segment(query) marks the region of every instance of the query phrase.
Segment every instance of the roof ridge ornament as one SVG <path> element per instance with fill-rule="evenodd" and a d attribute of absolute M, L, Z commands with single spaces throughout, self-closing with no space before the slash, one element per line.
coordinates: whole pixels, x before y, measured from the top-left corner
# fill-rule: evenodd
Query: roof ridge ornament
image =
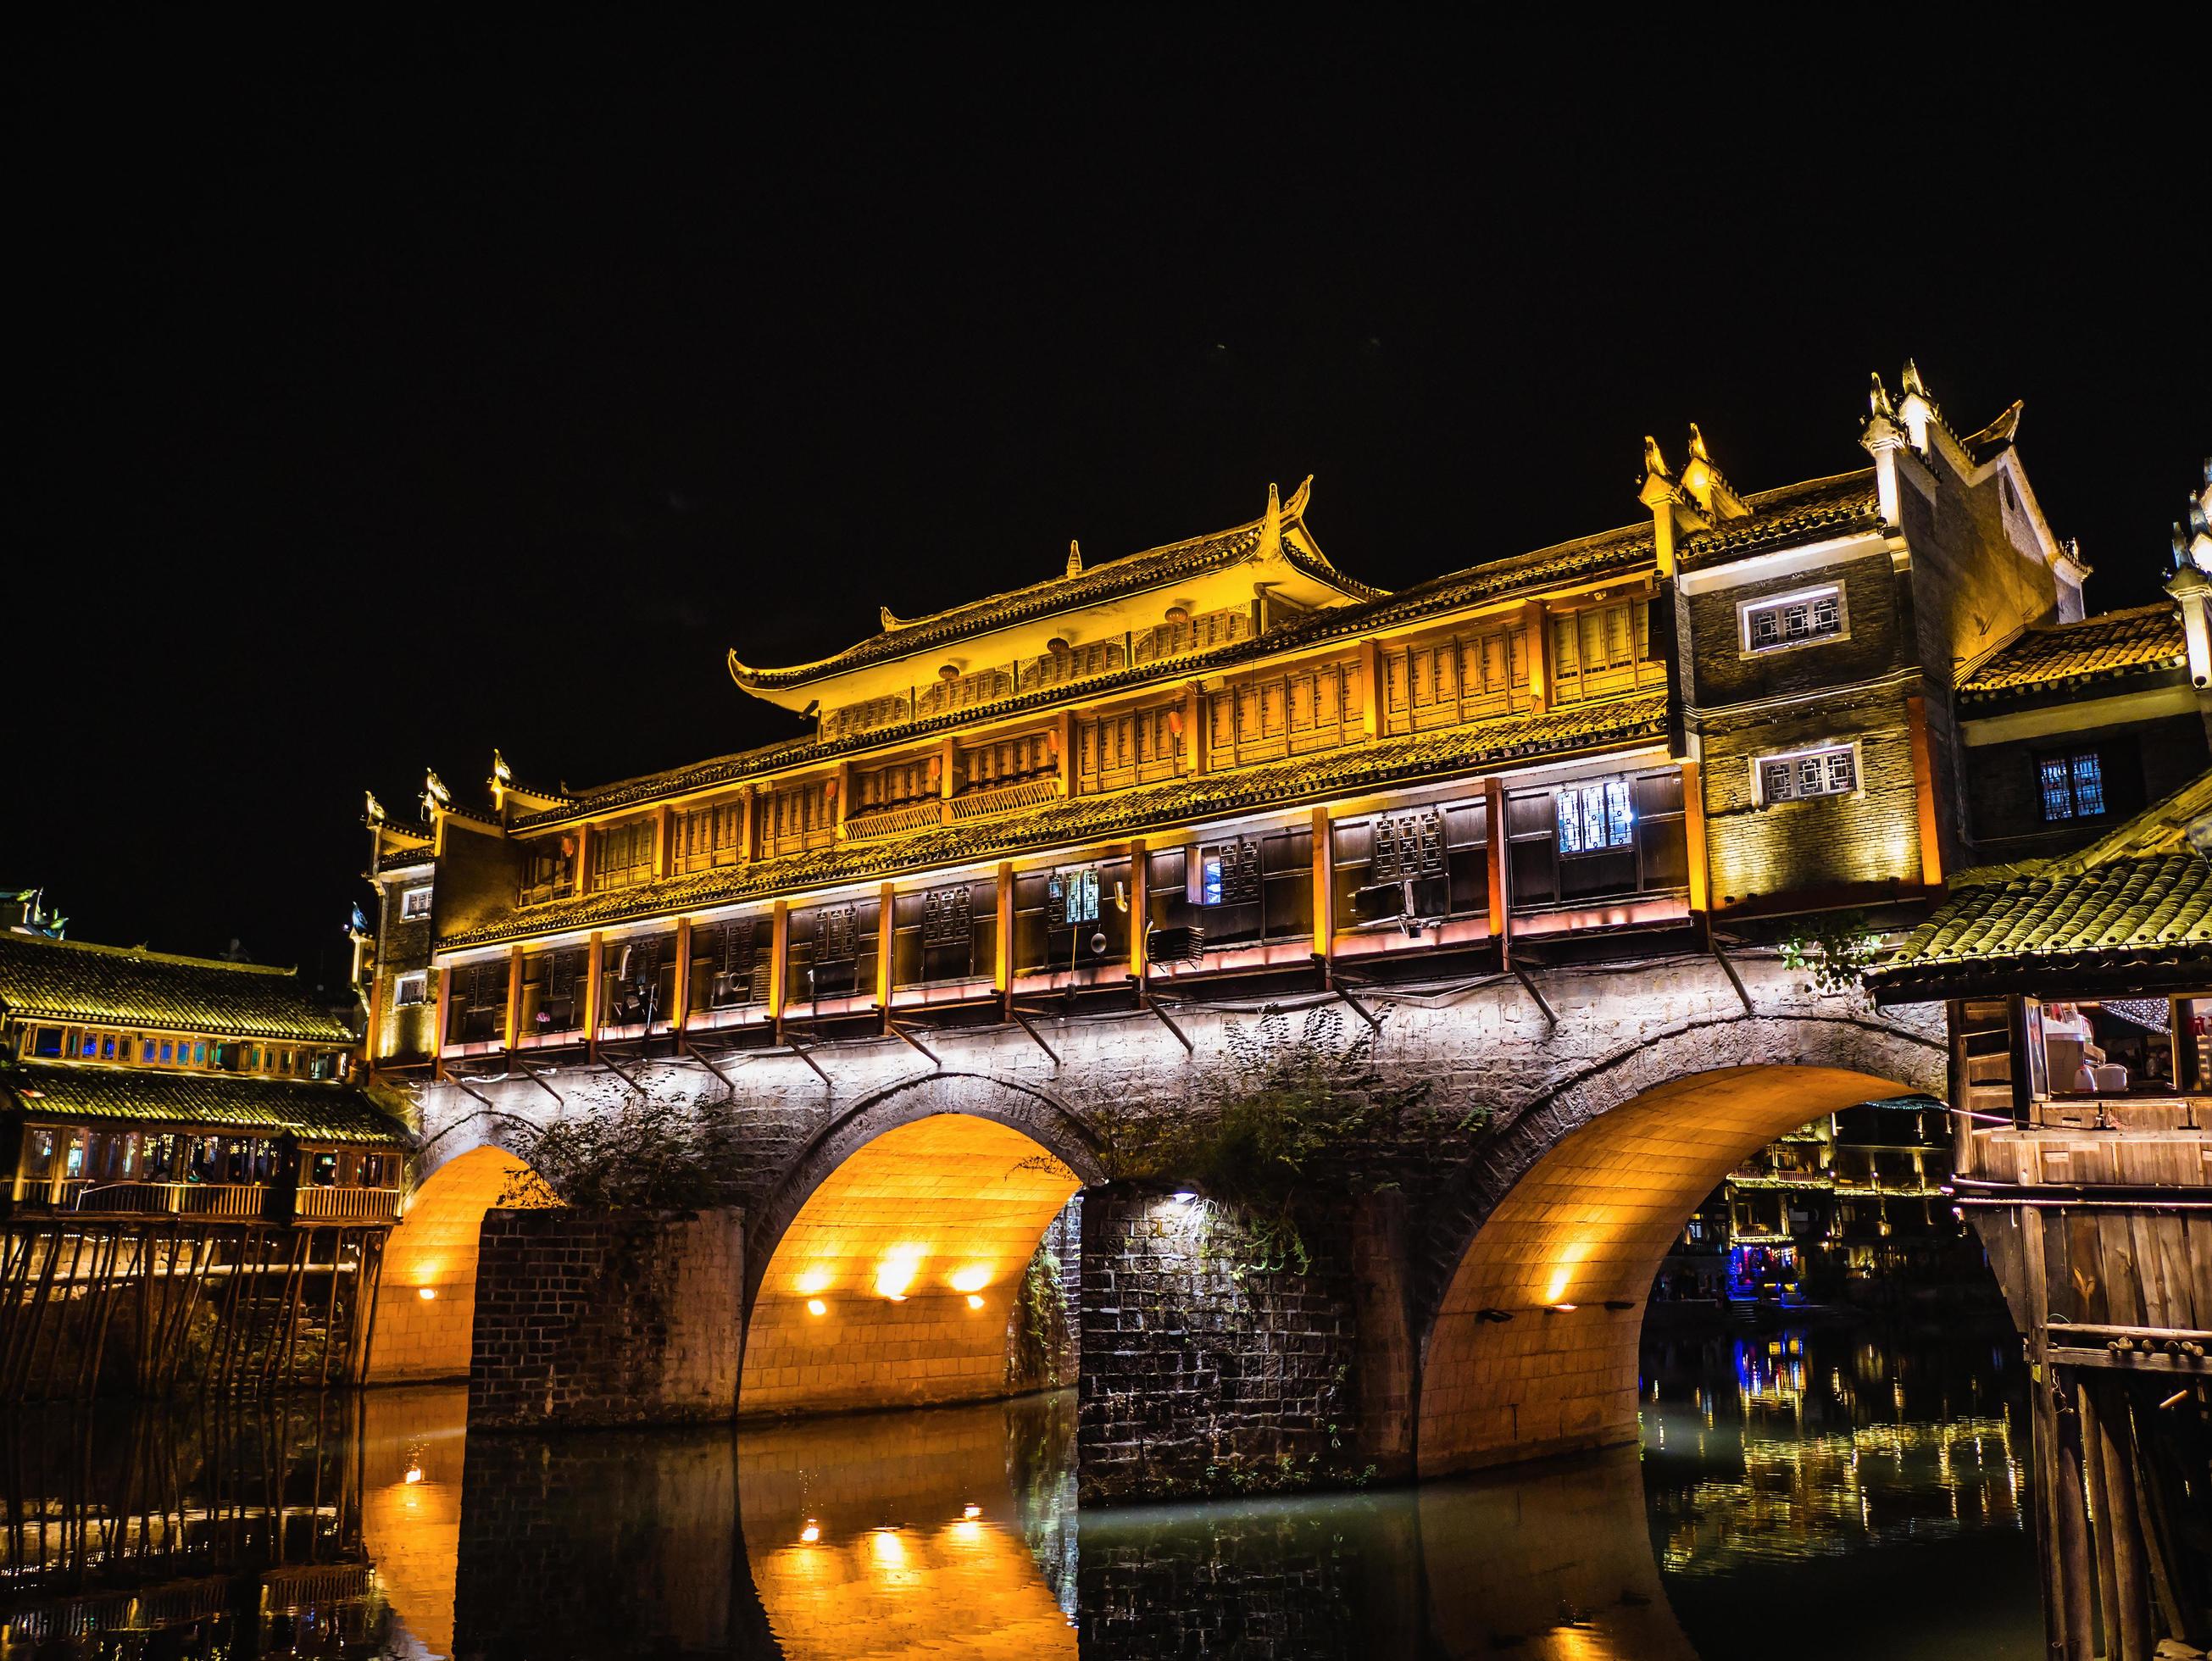
<path fill-rule="evenodd" d="M 1293 492 L 1283 507 L 1283 514 L 1285 520 L 1301 520 L 1309 503 L 1315 475 L 1309 473 Z"/>
<path fill-rule="evenodd" d="M 1253 557 L 1261 561 L 1280 559 L 1283 551 L 1281 530 L 1283 514 L 1276 484 L 1271 481 L 1268 486 L 1267 506 L 1261 521 L 1260 537 Z"/>
<path fill-rule="evenodd" d="M 372 826 L 380 826 L 386 820 L 386 811 L 372 790 L 365 790 L 365 820 Z"/>
<path fill-rule="evenodd" d="M 431 819 L 438 813 L 450 810 L 453 805 L 451 793 L 433 769 L 426 769 L 424 788 L 420 798 L 424 819 Z"/>
<path fill-rule="evenodd" d="M 1681 474 L 1680 485 L 1695 500 L 1700 510 L 1711 520 L 1719 520 L 1747 517 L 1751 512 L 1713 464 L 1698 423 L 1689 423 L 1689 458 Z"/>
<path fill-rule="evenodd" d="M 1081 575 L 1084 567 L 1079 540 L 1071 538 L 1065 573 L 1066 577 L 1071 579 Z"/>

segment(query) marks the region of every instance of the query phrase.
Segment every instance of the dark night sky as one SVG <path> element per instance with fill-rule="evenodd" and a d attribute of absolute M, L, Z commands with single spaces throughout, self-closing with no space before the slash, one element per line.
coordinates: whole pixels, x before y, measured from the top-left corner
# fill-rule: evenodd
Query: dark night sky
<path fill-rule="evenodd" d="M 1256 32 L 1148 39 L 1164 15 L 1016 56 L 1005 36 L 916 27 L 887 36 L 716 41 L 588 29 L 238 39 L 106 22 L 22 47 L 13 220 L 21 447 L 9 561 L 9 745 L 0 883 L 46 883 L 80 937 L 334 966 L 364 854 L 361 788 L 408 812 L 425 763 L 473 794 L 497 743 L 524 776 L 592 783 L 782 736 L 794 722 L 734 691 L 722 652 L 772 663 L 818 655 L 872 630 L 878 602 L 910 613 L 1055 573 L 1072 535 L 1100 559 L 1253 517 L 1269 483 L 1318 474 L 1310 523 L 1340 565 L 1384 587 L 1632 520 L 1644 431 L 1676 455 L 1693 417 L 1740 490 L 1852 468 L 1868 374 L 1915 355 L 1948 415 L 1967 430 L 2024 397 L 2023 453 L 2048 514 L 2097 567 L 2093 607 L 2149 599 L 2182 495 L 2212 440 L 2205 138 L 2189 132 L 2187 70 L 2149 59 L 2093 86 L 2064 41 L 2033 72 L 1914 78 L 1862 18 L 1827 87 L 1797 58 L 1596 67 L 1435 36 L 1393 44 Z"/>

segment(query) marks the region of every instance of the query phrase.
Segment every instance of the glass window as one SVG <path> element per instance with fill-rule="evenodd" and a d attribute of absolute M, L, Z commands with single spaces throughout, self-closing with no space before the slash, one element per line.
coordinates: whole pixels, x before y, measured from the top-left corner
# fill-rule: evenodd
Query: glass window
<path fill-rule="evenodd" d="M 1848 794 L 1857 789 L 1856 755 L 1850 745 L 1842 745 L 1813 751 L 1761 757 L 1758 763 L 1759 794 L 1762 805 L 1824 795 Z"/>
<path fill-rule="evenodd" d="M 427 974 L 422 971 L 399 976 L 395 982 L 395 1002 L 399 1006 L 417 1005 L 427 1001 Z"/>
<path fill-rule="evenodd" d="M 416 920 L 427 918 L 431 915 L 432 889 L 426 885 L 405 891 L 401 897 L 400 916 L 404 920 Z"/>
<path fill-rule="evenodd" d="M 1634 817 L 1627 780 L 1617 778 L 1564 788 L 1558 793 L 1558 851 L 1563 855 L 1596 854 L 1629 846 L 1632 841 Z"/>
<path fill-rule="evenodd" d="M 96 1035 L 88 1033 L 81 1039 L 80 1050 L 81 1056 L 85 1058 L 96 1058 L 98 1050 L 98 1038 Z"/>
<path fill-rule="evenodd" d="M 1797 644 L 1843 633 L 1844 611 L 1841 589 L 1831 587 L 1763 602 L 1745 604 L 1741 609 L 1744 648 L 1753 652 Z"/>
<path fill-rule="evenodd" d="M 2039 759 L 2039 780 L 2043 819 L 2053 823 L 2102 816 L 2107 811 L 2100 754 L 2095 751 L 2049 757 Z"/>
<path fill-rule="evenodd" d="M 1048 926 L 1055 928 L 1096 922 L 1099 916 L 1100 893 L 1099 873 L 1096 867 L 1075 871 L 1054 871 L 1047 880 L 1046 897 Z"/>
<path fill-rule="evenodd" d="M 204 1041 L 193 1043 L 192 1064 L 197 1065 L 204 1065 L 206 1058 L 206 1046 Z"/>
<path fill-rule="evenodd" d="M 101 1040 L 100 1058 L 104 1060 L 116 1059 L 118 1051 L 118 1042 L 113 1035 L 103 1036 Z"/>
<path fill-rule="evenodd" d="M 173 1041 L 163 1040 L 161 1044 L 160 1060 L 166 1064 L 173 1060 Z"/>

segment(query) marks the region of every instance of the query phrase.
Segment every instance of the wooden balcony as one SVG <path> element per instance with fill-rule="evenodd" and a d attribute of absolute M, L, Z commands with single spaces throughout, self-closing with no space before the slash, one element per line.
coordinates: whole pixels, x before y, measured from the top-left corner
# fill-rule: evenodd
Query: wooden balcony
<path fill-rule="evenodd" d="M 906 805 L 855 816 L 846 820 L 842 832 L 848 842 L 871 841 L 903 835 L 939 824 L 944 818 L 944 803 L 940 799 L 933 798 Z"/>
<path fill-rule="evenodd" d="M 295 1197 L 294 1217 L 298 1221 L 356 1223 L 388 1223 L 397 1221 L 401 1195 L 396 1189 L 305 1185 L 298 1189 Z"/>
<path fill-rule="evenodd" d="M 953 823 L 965 823 L 1037 806 L 1057 798 L 1059 791 L 1058 776 L 1048 775 L 994 788 L 973 792 L 951 799 L 951 817 Z"/>

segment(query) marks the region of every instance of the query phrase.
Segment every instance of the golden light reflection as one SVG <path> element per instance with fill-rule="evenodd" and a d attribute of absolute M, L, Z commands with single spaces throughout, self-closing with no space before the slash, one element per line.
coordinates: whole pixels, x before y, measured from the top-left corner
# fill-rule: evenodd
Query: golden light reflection
<path fill-rule="evenodd" d="M 812 1298 L 829 1288 L 833 1281 L 832 1273 L 826 1269 L 815 1268 L 800 1275 L 795 1282 L 795 1288 L 801 1296 Z"/>
<path fill-rule="evenodd" d="M 902 1301 L 920 1273 L 920 1252 L 912 1247 L 898 1247 L 887 1253 L 878 1262 L 874 1272 L 873 1287 L 878 1295 L 892 1301 Z"/>
<path fill-rule="evenodd" d="M 892 1569 L 902 1568 L 906 1565 L 907 1555 L 905 1544 L 896 1530 L 886 1528 L 874 1530 L 870 1536 L 870 1553 L 878 1567 Z"/>
<path fill-rule="evenodd" d="M 1592 1242 L 1580 1241 L 1570 1245 L 1561 1256 L 1559 1262 L 1547 1285 L 1541 1301 L 1547 1305 L 1563 1306 L 1576 1269 L 1590 1254 L 1593 1248 Z"/>
<path fill-rule="evenodd" d="M 805 1543 L 814 1543 L 819 1541 L 821 1531 L 818 1524 L 811 1520 L 800 1530 L 799 1539 Z"/>
<path fill-rule="evenodd" d="M 818 1298 L 809 1299 L 806 1305 L 809 1314 L 818 1317 L 826 1314 L 827 1307 L 825 1301 Z"/>
<path fill-rule="evenodd" d="M 957 1270 L 950 1278 L 950 1285 L 957 1291 L 968 1293 L 976 1293 L 990 1284 L 994 1277 L 991 1267 L 987 1264 L 971 1264 Z"/>
<path fill-rule="evenodd" d="M 967 1306 L 972 1311 L 981 1311 L 984 1307 L 986 1300 L 979 1294 L 970 1293 L 966 1299 Z"/>

